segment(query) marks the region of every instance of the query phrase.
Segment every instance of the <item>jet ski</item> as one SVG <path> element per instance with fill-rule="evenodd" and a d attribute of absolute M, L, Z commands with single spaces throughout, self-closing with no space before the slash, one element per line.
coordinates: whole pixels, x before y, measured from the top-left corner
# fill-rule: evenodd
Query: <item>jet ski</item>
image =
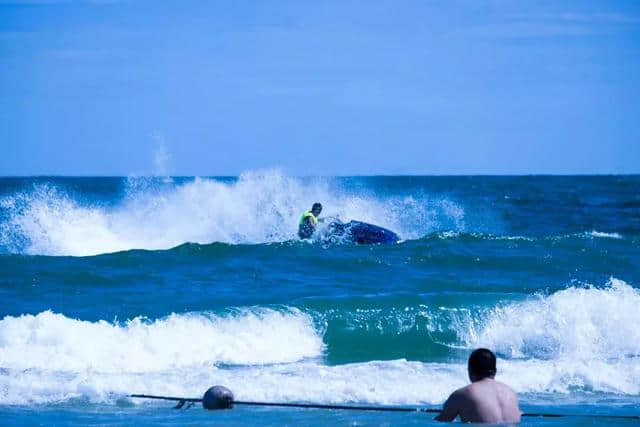
<path fill-rule="evenodd" d="M 328 225 L 325 238 L 331 241 L 350 242 L 358 244 L 394 244 L 401 240 L 397 234 L 390 230 L 376 225 L 354 220 L 344 223 L 337 219 L 333 219 Z"/>

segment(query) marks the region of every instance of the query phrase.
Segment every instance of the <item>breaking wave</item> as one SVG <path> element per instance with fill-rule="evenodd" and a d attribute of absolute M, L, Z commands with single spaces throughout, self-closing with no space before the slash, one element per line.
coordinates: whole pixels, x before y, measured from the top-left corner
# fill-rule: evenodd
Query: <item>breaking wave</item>
<path fill-rule="evenodd" d="M 320 319 L 315 313 L 285 307 L 278 309 L 237 309 L 226 314 L 176 314 L 154 321 L 137 318 L 124 323 L 90 322 L 72 319 L 52 312 L 3 318 L 0 322 L 0 402 L 6 404 L 47 403 L 76 398 L 102 402 L 114 402 L 125 394 L 133 392 L 198 396 L 212 384 L 223 384 L 235 391 L 237 398 L 282 401 L 361 402 L 388 404 L 440 403 L 455 388 L 467 383 L 464 356 L 455 356 L 446 363 L 424 360 L 377 360 L 372 353 L 368 361 L 335 365 L 327 364 L 325 358 L 335 339 L 326 335 L 328 317 Z M 603 287 L 572 287 L 547 295 L 539 295 L 522 301 L 500 302 L 488 307 L 458 307 L 422 306 L 422 318 L 427 319 L 426 334 L 448 331 L 437 345 L 450 347 L 455 355 L 479 346 L 495 349 L 499 357 L 498 378 L 522 393 L 572 393 L 577 391 L 640 395 L 640 312 L 640 291 L 616 278 Z M 398 310 L 397 335 L 412 330 L 410 310 Z M 344 328 L 369 328 L 370 322 L 359 319 L 345 323 Z M 383 327 L 392 328 L 390 320 L 381 319 Z"/>
<path fill-rule="evenodd" d="M 199 314 L 173 314 L 163 319 L 152 321 L 136 318 L 122 324 L 103 321 L 92 322 L 73 319 L 48 311 L 36 315 L 8 316 L 0 321 L 0 367 L 21 370 L 33 368 L 68 372 L 93 371 L 105 373 L 150 372 L 198 366 L 210 366 L 221 363 L 246 365 L 291 362 L 322 355 L 323 345 L 321 337 L 316 334 L 310 317 L 294 309 L 283 312 L 270 309 L 248 309 L 222 316 Z"/>
<path fill-rule="evenodd" d="M 464 229 L 464 209 L 448 199 L 393 195 L 385 197 L 366 190 L 346 190 L 331 179 L 301 179 L 286 176 L 276 171 L 245 173 L 236 180 L 225 180 L 198 178 L 181 183 L 141 178 L 128 178 L 122 199 L 104 201 L 86 200 L 51 184 L 35 184 L 32 190 L 8 195 L 0 200 L 0 245 L 6 252 L 42 255 L 62 255 L 85 256 L 135 249 L 168 249 L 186 242 L 204 243 L 219 242 L 235 244 L 252 244 L 278 242 L 295 239 L 300 213 L 314 202 L 321 201 L 325 207 L 323 216 L 334 216 L 346 221 L 353 219 L 374 223 L 398 232 L 405 239 L 418 238 L 442 226 L 448 229 Z"/>

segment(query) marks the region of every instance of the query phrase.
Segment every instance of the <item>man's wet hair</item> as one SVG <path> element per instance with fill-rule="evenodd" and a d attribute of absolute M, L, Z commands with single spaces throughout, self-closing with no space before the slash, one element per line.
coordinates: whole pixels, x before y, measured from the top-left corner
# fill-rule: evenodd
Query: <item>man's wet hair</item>
<path fill-rule="evenodd" d="M 322 205 L 319 203 L 314 203 L 312 207 L 312 211 L 316 211 L 317 210 L 321 211 L 322 209 Z"/>
<path fill-rule="evenodd" d="M 496 372 L 496 357 L 493 352 L 485 348 L 479 348 L 474 350 L 469 357 L 468 364 L 469 372 L 479 379 L 482 379 L 495 376 Z"/>

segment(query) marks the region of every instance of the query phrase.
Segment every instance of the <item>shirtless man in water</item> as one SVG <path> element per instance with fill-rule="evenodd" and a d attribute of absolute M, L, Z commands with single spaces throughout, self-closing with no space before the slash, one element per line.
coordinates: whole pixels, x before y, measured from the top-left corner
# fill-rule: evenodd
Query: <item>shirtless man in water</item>
<path fill-rule="evenodd" d="M 445 403 L 442 411 L 435 419 L 439 421 L 453 421 L 458 415 L 463 422 L 484 423 L 519 423 L 521 416 L 516 393 L 506 385 L 493 379 L 496 373 L 496 356 L 488 349 L 481 348 L 473 351 L 469 358 L 468 365 L 468 372 L 471 384 L 459 389 L 452 393 Z"/>

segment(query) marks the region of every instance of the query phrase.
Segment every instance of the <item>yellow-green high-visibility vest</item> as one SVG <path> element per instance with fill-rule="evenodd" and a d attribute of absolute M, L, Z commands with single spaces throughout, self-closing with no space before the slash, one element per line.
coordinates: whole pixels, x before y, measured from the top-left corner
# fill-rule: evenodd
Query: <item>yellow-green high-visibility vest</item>
<path fill-rule="evenodd" d="M 307 218 L 311 218 L 311 220 L 314 226 L 317 224 L 318 220 L 316 216 L 310 211 L 307 211 L 302 214 L 300 221 L 300 225 L 302 225 L 306 219 Z"/>

